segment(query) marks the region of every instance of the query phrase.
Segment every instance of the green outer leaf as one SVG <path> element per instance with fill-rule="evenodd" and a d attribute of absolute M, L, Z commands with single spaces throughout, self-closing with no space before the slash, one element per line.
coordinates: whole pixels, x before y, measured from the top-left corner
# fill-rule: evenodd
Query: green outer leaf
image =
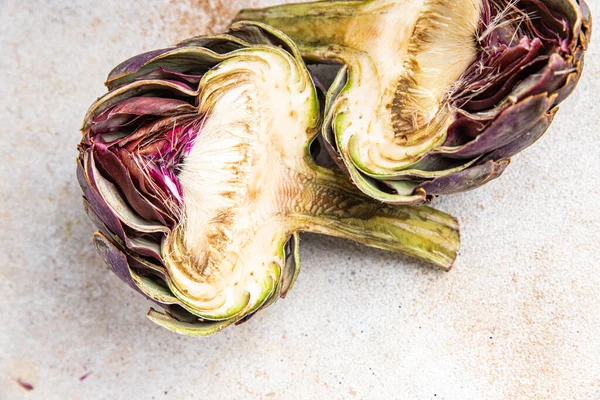
<path fill-rule="evenodd" d="M 284 269 L 281 274 L 280 293 L 280 298 L 285 298 L 290 289 L 292 288 L 297 278 L 300 271 L 300 253 L 299 249 L 300 241 L 299 233 L 294 233 L 289 240 L 292 247 L 291 254 L 287 255 Z"/>
<path fill-rule="evenodd" d="M 220 331 L 236 322 L 235 318 L 223 321 L 204 321 L 192 322 L 194 323 L 180 321 L 166 314 L 159 312 L 152 308 L 151 308 L 147 314 L 148 318 L 157 324 L 176 333 L 192 337 L 207 336 L 211 335 Z"/>

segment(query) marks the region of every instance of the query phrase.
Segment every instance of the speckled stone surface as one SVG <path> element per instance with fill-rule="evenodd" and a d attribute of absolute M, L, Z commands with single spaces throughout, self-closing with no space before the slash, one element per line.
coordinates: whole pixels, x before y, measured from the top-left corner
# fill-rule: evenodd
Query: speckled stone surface
<path fill-rule="evenodd" d="M 586 60 L 587 68 L 578 90 L 563 106 L 546 137 L 516 158 L 503 177 L 474 192 L 437 201 L 436 206 L 459 217 L 462 227 L 462 252 L 454 271 L 442 273 L 408 258 L 325 237 L 303 235 L 302 251 L 303 270 L 291 294 L 243 325 L 202 340 L 178 336 L 152 324 L 144 315 L 150 305 L 110 273 L 91 246 L 92 225 L 84 214 L 75 177 L 75 159 L 81 119 L 92 100 L 104 93 L 103 80 L 110 68 L 131 55 L 171 44 L 190 35 L 220 30 L 240 6 L 273 4 L 278 0 L 82 1 L 3 0 L 0 5 L 1 152 L 0 249 L 0 399 L 353 399 L 600 399 L 600 38 L 594 38 Z M 600 2 L 591 0 L 592 12 L 600 17 Z"/>

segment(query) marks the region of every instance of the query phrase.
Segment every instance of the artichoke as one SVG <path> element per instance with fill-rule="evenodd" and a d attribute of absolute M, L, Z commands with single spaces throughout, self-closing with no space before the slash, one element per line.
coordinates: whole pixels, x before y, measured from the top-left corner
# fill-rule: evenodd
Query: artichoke
<path fill-rule="evenodd" d="M 350 239 L 370 246 L 403 252 L 448 269 L 456 257 L 459 239 L 456 219 L 428 207 L 386 206 L 360 193 L 341 171 L 318 165 L 314 162 L 315 139 L 321 124 L 319 95 L 296 47 L 284 34 L 258 23 L 241 23 L 233 25 L 227 34 L 191 38 L 174 47 L 143 53 L 120 64 L 107 77 L 108 92 L 91 106 L 83 123 L 77 173 L 84 195 L 84 207 L 100 230 L 94 236 L 95 247 L 115 274 L 165 311 L 149 310 L 149 318 L 174 332 L 197 336 L 207 335 L 244 320 L 289 292 L 299 272 L 299 231 L 315 232 Z"/>
<path fill-rule="evenodd" d="M 431 196 L 458 193 L 476 188 L 501 175 L 513 156 L 535 142 L 547 130 L 560 104 L 575 88 L 583 69 L 583 56 L 591 36 L 591 14 L 584 0 L 368 0 L 364 1 L 329 1 L 285 5 L 268 8 L 242 11 L 237 19 L 261 21 L 280 29 L 295 41 L 307 63 L 335 63 L 341 66 L 327 93 L 323 134 L 327 148 L 365 194 L 387 203 L 416 204 L 428 201 Z"/>

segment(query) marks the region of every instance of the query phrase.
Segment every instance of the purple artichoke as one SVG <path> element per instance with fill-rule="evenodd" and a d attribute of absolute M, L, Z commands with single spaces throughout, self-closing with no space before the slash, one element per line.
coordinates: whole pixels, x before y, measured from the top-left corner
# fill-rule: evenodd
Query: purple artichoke
<path fill-rule="evenodd" d="M 261 21 L 282 30 L 295 41 L 307 62 L 340 64 L 340 69 L 328 92 L 322 132 L 331 153 L 365 194 L 387 203 L 412 204 L 427 201 L 431 196 L 458 193 L 476 188 L 501 175 L 513 156 L 532 144 L 547 130 L 560 104 L 575 88 L 583 69 L 583 59 L 591 34 L 591 14 L 584 0 L 368 0 L 364 1 L 328 1 L 286 5 L 241 12 L 237 19 Z"/>
<path fill-rule="evenodd" d="M 320 125 L 319 103 L 316 88 L 294 44 L 281 33 L 261 24 L 243 23 L 234 25 L 227 34 L 192 38 L 176 46 L 139 55 L 117 66 L 107 77 L 108 92 L 92 105 L 84 120 L 79 152 L 77 176 L 84 193 L 84 207 L 99 229 L 94 238 L 95 246 L 114 274 L 165 311 L 150 310 L 150 319 L 176 332 L 195 336 L 207 335 L 244 320 L 289 292 L 299 271 L 299 231 L 315 232 L 354 240 L 368 245 L 414 255 L 447 269 L 452 265 L 458 249 L 458 228 L 454 218 L 426 207 L 392 207 L 375 201 L 357 191 L 345 175 L 318 165 L 313 160 L 314 140 Z"/>

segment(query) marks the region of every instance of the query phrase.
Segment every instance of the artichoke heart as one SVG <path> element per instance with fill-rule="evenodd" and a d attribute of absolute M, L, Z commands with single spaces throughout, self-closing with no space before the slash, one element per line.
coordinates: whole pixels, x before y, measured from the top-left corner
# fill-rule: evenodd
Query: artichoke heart
<path fill-rule="evenodd" d="M 289 292 L 299 272 L 299 231 L 327 234 L 418 257 L 448 270 L 458 253 L 458 227 L 455 218 L 427 207 L 387 206 L 364 195 L 339 171 L 315 164 L 312 146 L 321 124 L 319 95 L 295 45 L 282 33 L 260 23 L 237 23 L 226 34 L 191 38 L 171 48 L 145 53 L 123 62 L 110 73 L 107 82 L 109 92 L 94 103 L 83 121 L 83 138 L 79 146 L 78 178 L 84 193 L 84 207 L 99 229 L 93 239 L 99 253 L 116 275 L 165 311 L 150 310 L 149 318 L 175 332 L 196 336 L 212 334 L 232 324 L 241 322 Z"/>
<path fill-rule="evenodd" d="M 282 30 L 294 40 L 308 63 L 337 63 L 341 68 L 328 91 L 323 135 L 329 144 L 328 148 L 365 194 L 387 203 L 416 204 L 424 202 L 434 195 L 459 193 L 476 188 L 501 175 L 513 156 L 536 141 L 545 132 L 557 110 L 557 105 L 572 92 L 583 70 L 583 56 L 591 36 L 591 16 L 585 0 L 365 0 L 290 4 L 262 9 L 242 10 L 237 19 L 261 21 Z"/>

